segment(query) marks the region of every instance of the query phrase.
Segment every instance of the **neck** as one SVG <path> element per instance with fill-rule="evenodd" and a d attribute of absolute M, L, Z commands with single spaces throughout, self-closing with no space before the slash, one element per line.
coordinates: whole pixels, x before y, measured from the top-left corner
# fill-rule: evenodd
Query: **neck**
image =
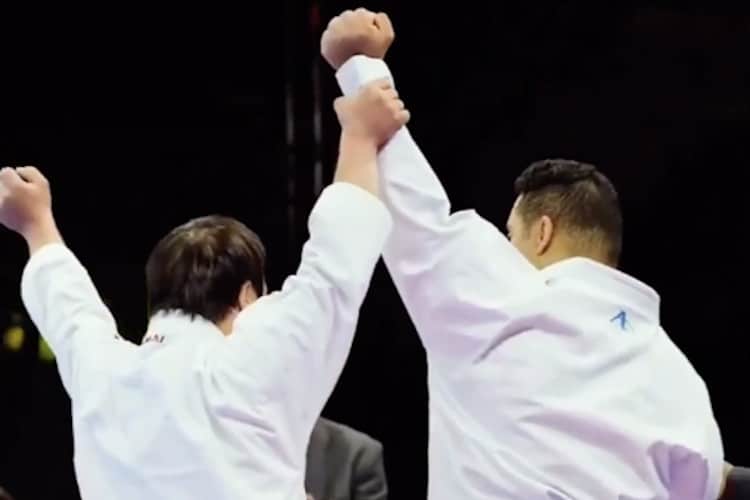
<path fill-rule="evenodd" d="M 220 329 L 222 333 L 226 336 L 230 335 L 233 329 L 233 325 L 237 315 L 235 311 L 229 313 L 221 320 L 216 323 L 216 326 Z"/>
<path fill-rule="evenodd" d="M 538 257 L 537 263 L 537 267 L 541 269 L 556 263 L 573 258 L 585 258 L 612 267 L 617 267 L 607 257 L 605 253 L 597 249 L 583 248 L 579 245 L 572 244 L 568 245 L 559 244 L 553 246 L 546 252 L 542 255 Z"/>

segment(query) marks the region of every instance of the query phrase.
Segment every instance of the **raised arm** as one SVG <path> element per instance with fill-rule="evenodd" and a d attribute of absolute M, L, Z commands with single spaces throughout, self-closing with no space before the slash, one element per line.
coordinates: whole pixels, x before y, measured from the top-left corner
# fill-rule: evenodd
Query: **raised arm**
<path fill-rule="evenodd" d="M 408 119 L 408 114 L 387 85 L 377 84 L 366 87 L 357 97 L 337 101 L 336 108 L 342 128 L 339 158 L 334 183 L 323 191 L 309 218 L 310 237 L 304 246 L 300 265 L 296 273 L 287 279 L 280 291 L 259 300 L 239 315 L 218 370 L 226 382 L 235 381 L 237 390 L 232 392 L 238 399 L 238 405 L 249 401 L 251 410 L 265 412 L 261 420 L 277 423 L 276 432 L 292 432 L 294 445 L 305 446 L 314 423 L 333 389 L 348 355 L 362 302 L 366 293 L 374 268 L 391 227 L 391 218 L 378 196 L 378 175 L 376 157 L 379 146 Z"/>
<path fill-rule="evenodd" d="M 502 304 L 517 292 L 521 284 L 537 277 L 535 270 L 511 245 L 500 231 L 473 211 L 465 211 L 452 214 L 449 200 L 439 180 L 406 128 L 402 128 L 382 150 L 379 157 L 383 198 L 393 217 L 394 228 L 384 250 L 384 260 L 429 353 L 435 355 L 448 354 L 451 358 L 476 356 L 488 340 L 497 336 L 503 325 Z M 373 79 L 394 79 L 382 59 L 395 35 L 386 14 L 376 14 L 361 10 L 347 12 L 331 21 L 321 41 L 323 55 L 337 71 L 337 77 L 344 94 L 350 94 Z"/>
<path fill-rule="evenodd" d="M 54 352 L 63 383 L 71 398 L 76 399 L 80 393 L 78 381 L 82 368 L 94 364 L 106 366 L 114 351 L 128 343 L 119 339 L 114 319 L 102 301 L 85 269 L 63 242 L 52 214 L 50 189 L 47 180 L 35 167 L 5 168 L 0 172 L 0 223 L 24 237 L 29 247 L 30 257 L 22 276 L 22 298 L 31 318 L 42 336 Z"/>

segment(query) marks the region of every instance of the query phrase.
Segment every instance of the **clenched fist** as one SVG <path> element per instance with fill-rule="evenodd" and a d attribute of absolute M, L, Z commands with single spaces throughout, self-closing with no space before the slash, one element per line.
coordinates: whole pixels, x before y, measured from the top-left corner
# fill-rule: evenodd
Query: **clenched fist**
<path fill-rule="evenodd" d="M 47 222 L 52 217 L 51 206 L 51 195 L 49 185 L 45 177 L 34 167 L 11 168 L 7 167 L 0 170 L 0 223 L 8 228 L 25 236 L 36 225 Z"/>
<path fill-rule="evenodd" d="M 355 11 L 346 11 L 331 20 L 321 39 L 321 54 L 333 68 L 337 69 L 354 55 L 364 55 L 375 58 L 384 58 L 395 37 L 392 25 L 387 15 L 383 13 L 376 14 L 365 9 L 359 9 Z"/>
<path fill-rule="evenodd" d="M 363 87 L 357 96 L 337 98 L 334 105 L 343 132 L 349 135 L 371 140 L 379 147 L 383 145 L 403 126 L 410 120 L 410 114 L 405 108 L 404 104 L 398 97 L 397 93 L 388 80 L 379 80 Z"/>

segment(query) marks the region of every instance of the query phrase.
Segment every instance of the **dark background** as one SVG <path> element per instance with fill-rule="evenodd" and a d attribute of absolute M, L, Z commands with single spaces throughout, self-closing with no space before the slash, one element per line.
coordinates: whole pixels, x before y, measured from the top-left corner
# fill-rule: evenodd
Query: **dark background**
<path fill-rule="evenodd" d="M 513 201 L 512 180 L 531 161 L 549 157 L 568 157 L 598 164 L 621 191 L 626 221 L 624 270 L 654 286 L 663 296 L 663 324 L 708 382 L 730 462 L 750 464 L 750 411 L 744 401 L 747 362 L 746 245 L 748 210 L 745 188 L 750 86 L 750 15 L 743 10 L 589 5 L 570 3 L 471 2 L 424 10 L 413 1 L 367 3 L 390 13 L 398 34 L 388 60 L 413 116 L 412 131 L 443 181 L 457 209 L 471 207 L 501 226 Z M 146 324 L 142 265 L 157 237 L 193 216 L 220 212 L 240 218 L 262 235 L 270 254 L 270 283 L 275 288 L 295 268 L 306 233 L 305 220 L 320 186 L 331 179 L 339 133 L 330 104 L 337 93 L 333 75 L 317 55 L 320 30 L 331 16 L 358 3 L 290 1 L 248 4 L 246 10 L 198 7 L 161 12 L 51 12 L 23 17 L 6 36 L 0 111 L 0 164 L 37 164 L 52 180 L 57 218 L 67 241 L 88 268 L 127 337 L 138 341 Z M 348 364 L 325 414 L 369 433 L 384 442 L 392 496 L 395 500 L 425 498 L 427 400 L 424 353 L 385 271 L 380 265 L 362 313 L 358 335 Z M 69 404 L 53 364 L 40 361 L 34 329 L 22 315 L 27 337 L 21 352 L 0 346 L 0 482 L 20 499 L 78 499 L 73 470 Z M 0 230 L 0 334 L 12 323 L 13 312 L 23 313 L 17 288 L 27 252 L 20 238 Z"/>

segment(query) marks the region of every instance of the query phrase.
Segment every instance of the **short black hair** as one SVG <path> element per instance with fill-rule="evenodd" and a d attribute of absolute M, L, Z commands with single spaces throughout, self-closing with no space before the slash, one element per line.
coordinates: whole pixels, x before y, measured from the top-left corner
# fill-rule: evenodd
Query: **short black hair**
<path fill-rule="evenodd" d="M 149 257 L 146 267 L 146 282 L 150 317 L 161 311 L 181 311 L 193 317 L 198 315 L 214 322 L 222 320 L 234 306 L 238 306 L 238 297 L 243 285 L 249 281 L 259 296 L 263 294 L 265 285 L 265 249 L 259 237 L 242 223 L 232 218 L 220 216 L 208 216 L 192 220 L 174 229 L 158 242 Z"/>
<path fill-rule="evenodd" d="M 614 265 L 618 264 L 622 248 L 623 220 L 617 191 L 609 179 L 593 165 L 576 161 L 563 159 L 549 159 L 533 163 L 522 172 L 515 182 L 515 192 L 521 199 L 518 206 L 519 213 L 525 222 L 530 223 L 545 214 L 569 230 L 579 233 L 577 237 L 582 244 L 603 245 L 608 261 Z"/>

